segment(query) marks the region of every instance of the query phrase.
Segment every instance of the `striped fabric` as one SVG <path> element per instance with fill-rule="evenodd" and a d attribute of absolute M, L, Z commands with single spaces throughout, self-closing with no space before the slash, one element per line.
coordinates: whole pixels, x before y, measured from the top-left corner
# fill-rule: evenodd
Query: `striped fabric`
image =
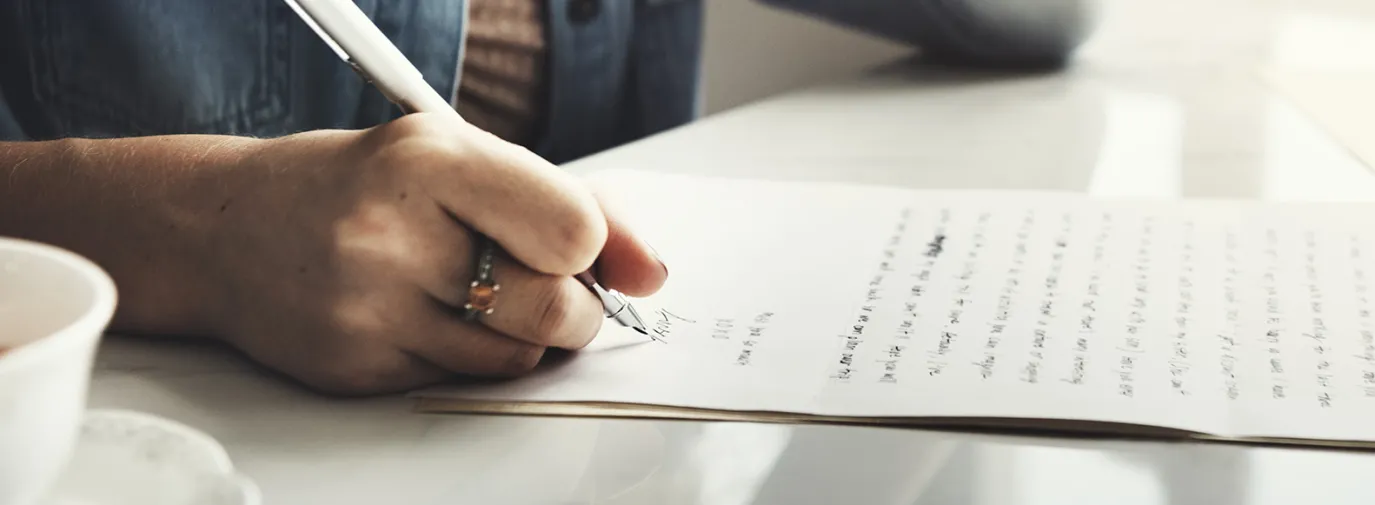
<path fill-rule="evenodd" d="M 470 10 L 465 54 L 456 109 L 471 123 L 512 143 L 525 144 L 533 138 L 545 106 L 545 60 L 547 49 L 543 0 L 468 0 Z"/>

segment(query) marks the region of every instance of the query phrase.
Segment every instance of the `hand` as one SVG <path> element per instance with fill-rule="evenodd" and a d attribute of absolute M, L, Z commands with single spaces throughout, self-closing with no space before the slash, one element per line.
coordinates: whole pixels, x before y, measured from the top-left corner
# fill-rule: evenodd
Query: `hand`
<path fill-rule="evenodd" d="M 597 198 L 577 179 L 530 153 L 453 118 L 414 114 L 367 131 L 312 132 L 262 142 L 221 183 L 229 189 L 209 234 L 202 261 L 215 286 L 207 298 L 209 328 L 255 359 L 322 391 L 353 394 L 392 392 L 429 384 L 455 374 L 510 376 L 530 371 L 548 348 L 577 349 L 587 345 L 605 321 L 597 297 L 571 276 L 597 265 L 597 275 L 604 286 L 638 297 L 655 292 L 666 279 L 667 269 L 636 236 L 602 210 Z M 469 323 L 461 318 L 475 264 L 473 229 L 501 245 L 493 277 L 501 286 L 494 312 Z"/>

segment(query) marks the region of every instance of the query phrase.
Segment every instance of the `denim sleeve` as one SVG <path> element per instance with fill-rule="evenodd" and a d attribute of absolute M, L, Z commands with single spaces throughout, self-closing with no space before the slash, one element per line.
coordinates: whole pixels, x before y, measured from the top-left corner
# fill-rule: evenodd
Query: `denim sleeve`
<path fill-rule="evenodd" d="M 973 63 L 1006 64 L 1059 64 L 1080 45 L 1092 29 L 1099 0 L 757 0 L 764 4 L 820 18 L 834 23 L 896 41 L 917 46 L 930 53 Z"/>
<path fill-rule="evenodd" d="M 0 142 L 28 140 L 22 128 L 14 116 L 7 102 L 4 97 L 3 89 L 0 89 Z"/>
<path fill-rule="evenodd" d="M 366 128 L 400 115 L 378 91 L 358 78 L 282 0 L 0 0 L 0 134 L 7 138 L 117 137 L 192 133 L 272 137 L 316 128 Z M 454 90 L 463 26 L 464 0 L 353 0 L 441 94 Z"/>

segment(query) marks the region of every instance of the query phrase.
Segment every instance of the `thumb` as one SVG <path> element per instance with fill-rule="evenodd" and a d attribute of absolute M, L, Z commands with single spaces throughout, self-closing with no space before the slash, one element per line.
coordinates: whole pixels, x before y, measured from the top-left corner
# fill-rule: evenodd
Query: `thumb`
<path fill-rule="evenodd" d="M 644 297 L 657 292 L 667 280 L 668 270 L 666 265 L 658 256 L 656 251 L 634 232 L 620 216 L 625 215 L 598 193 L 597 198 L 607 219 L 608 231 L 607 240 L 597 261 L 595 274 L 599 283 L 633 297 Z"/>

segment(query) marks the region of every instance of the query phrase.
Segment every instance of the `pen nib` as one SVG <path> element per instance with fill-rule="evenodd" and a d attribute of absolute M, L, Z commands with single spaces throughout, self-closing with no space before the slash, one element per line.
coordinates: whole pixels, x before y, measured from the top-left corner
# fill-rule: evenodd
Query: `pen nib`
<path fill-rule="evenodd" d="M 643 320 L 633 305 L 626 303 L 623 308 L 620 320 L 627 326 L 646 336 L 650 335 Z"/>

